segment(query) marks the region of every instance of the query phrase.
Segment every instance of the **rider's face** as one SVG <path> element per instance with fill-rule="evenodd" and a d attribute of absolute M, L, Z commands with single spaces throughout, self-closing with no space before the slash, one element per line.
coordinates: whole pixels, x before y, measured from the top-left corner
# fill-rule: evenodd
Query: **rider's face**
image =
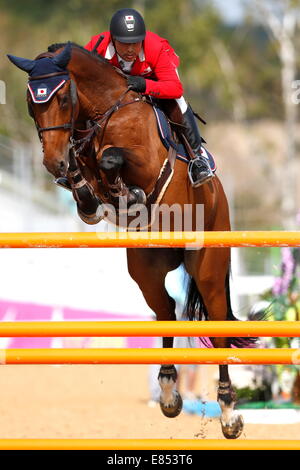
<path fill-rule="evenodd" d="M 116 50 L 120 57 L 126 61 L 130 62 L 135 60 L 142 48 L 142 42 L 132 43 L 122 43 L 116 40 L 115 41 L 115 46 Z"/>

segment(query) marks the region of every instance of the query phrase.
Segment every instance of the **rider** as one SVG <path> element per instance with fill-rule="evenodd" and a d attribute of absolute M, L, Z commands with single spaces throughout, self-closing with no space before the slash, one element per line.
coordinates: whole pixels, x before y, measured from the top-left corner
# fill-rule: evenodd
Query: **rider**
<path fill-rule="evenodd" d="M 183 115 L 184 133 L 193 151 L 196 158 L 190 162 L 189 175 L 193 187 L 197 187 L 211 179 L 214 175 L 209 165 L 207 158 L 201 155 L 201 136 L 192 110 L 183 97 L 183 88 L 177 70 L 180 60 L 166 39 L 162 38 L 154 33 L 146 30 L 143 18 L 135 9 L 125 8 L 116 12 L 111 19 L 109 31 L 93 36 L 85 47 L 88 51 L 92 51 L 98 43 L 97 52 L 115 66 L 119 68 L 128 75 L 127 83 L 134 91 L 160 99 L 176 99 Z"/>

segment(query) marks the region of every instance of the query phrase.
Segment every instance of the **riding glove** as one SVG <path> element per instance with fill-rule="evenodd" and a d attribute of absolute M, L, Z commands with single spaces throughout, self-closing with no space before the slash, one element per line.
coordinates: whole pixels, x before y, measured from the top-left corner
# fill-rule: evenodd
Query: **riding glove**
<path fill-rule="evenodd" d="M 127 79 L 127 85 L 134 91 L 143 93 L 146 89 L 146 81 L 143 77 L 139 76 L 129 76 Z"/>

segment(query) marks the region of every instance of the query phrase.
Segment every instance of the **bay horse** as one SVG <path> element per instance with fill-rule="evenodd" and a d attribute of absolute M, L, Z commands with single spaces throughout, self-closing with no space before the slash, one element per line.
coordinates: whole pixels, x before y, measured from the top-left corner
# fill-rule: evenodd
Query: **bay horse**
<path fill-rule="evenodd" d="M 36 82 L 45 86 L 39 89 L 42 96 L 52 78 L 62 79 L 54 91 L 50 86 L 50 98 L 44 101 L 31 92 L 27 96 L 30 112 L 34 119 L 43 146 L 44 164 L 49 172 L 56 177 L 67 175 L 78 207 L 79 215 L 88 223 L 96 223 L 103 217 L 96 211 L 108 202 L 115 204 L 124 196 L 131 202 L 140 203 L 151 195 L 165 163 L 168 159 L 168 153 L 159 136 L 153 106 L 142 96 L 127 88 L 125 76 L 101 57 L 73 43 L 49 46 L 50 52 L 41 54 L 34 60 L 8 56 L 13 63 L 29 73 L 29 83 L 32 89 Z M 175 321 L 175 301 L 169 295 L 165 287 L 165 278 L 168 273 L 183 264 L 191 280 L 187 295 L 185 311 L 190 320 L 208 319 L 214 321 L 236 320 L 231 310 L 229 283 L 230 261 L 230 247 L 192 249 L 150 248 L 127 249 L 128 272 L 137 283 L 148 305 L 155 313 L 159 321 Z M 217 176 L 197 189 L 193 189 L 187 177 L 187 164 L 177 159 L 173 165 L 168 184 L 160 194 L 159 205 L 170 207 L 175 204 L 182 208 L 186 205 L 192 206 L 192 230 L 196 229 L 195 221 L 197 208 L 200 204 L 204 211 L 203 230 L 208 231 L 230 231 L 230 222 L 228 204 L 221 182 Z M 230 439 L 240 437 L 243 427 L 243 419 L 234 409 L 236 396 L 231 384 L 227 365 L 219 365 L 219 383 L 217 398 L 221 408 L 221 425 L 224 436 Z M 161 388 L 160 405 L 163 413 L 168 417 L 176 417 L 182 409 L 182 400 L 176 388 L 177 373 L 175 366 L 162 364 L 158 377 Z M 252 338 L 217 338 L 210 338 L 215 348 L 225 348 L 233 345 L 244 347 L 253 343 Z M 163 348 L 173 348 L 173 338 L 164 337 Z M 89 156 L 85 155 L 84 147 L 88 141 L 90 147 Z M 170 229 L 177 230 L 172 219 Z M 81 138 L 75 140 L 77 129 Z M 86 122 L 90 123 L 86 129 Z"/>

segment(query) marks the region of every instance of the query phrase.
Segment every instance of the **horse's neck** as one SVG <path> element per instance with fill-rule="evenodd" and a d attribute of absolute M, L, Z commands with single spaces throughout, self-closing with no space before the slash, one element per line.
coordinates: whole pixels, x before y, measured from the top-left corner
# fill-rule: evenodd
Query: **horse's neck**
<path fill-rule="evenodd" d="M 110 107 L 114 105 L 117 100 L 126 89 L 125 80 L 108 64 L 102 63 L 95 58 L 81 54 L 78 58 L 70 63 L 70 70 L 74 77 L 77 86 L 79 98 L 81 105 L 83 114 L 89 119 L 94 119 L 107 111 Z"/>

